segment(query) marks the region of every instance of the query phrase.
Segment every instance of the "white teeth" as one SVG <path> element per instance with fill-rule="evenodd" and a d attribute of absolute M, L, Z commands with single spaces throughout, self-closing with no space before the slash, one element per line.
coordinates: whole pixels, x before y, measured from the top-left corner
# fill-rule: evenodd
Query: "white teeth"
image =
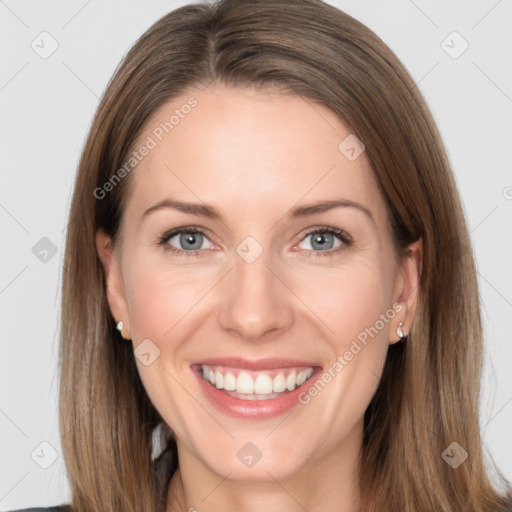
<path fill-rule="evenodd" d="M 292 371 L 288 376 L 286 380 L 286 387 L 289 391 L 293 391 L 295 389 L 296 381 L 296 372 L 297 371 L 293 370 Z"/>
<path fill-rule="evenodd" d="M 293 391 L 305 383 L 314 373 L 314 367 L 307 368 L 298 372 L 293 368 L 286 377 L 284 370 L 273 377 L 264 372 L 257 372 L 255 380 L 251 374 L 245 371 L 241 371 L 236 378 L 234 373 L 218 367 L 215 370 L 207 365 L 202 365 L 202 375 L 205 380 L 218 389 L 223 389 L 230 394 L 239 398 L 250 400 L 264 400 L 277 397 L 281 393 L 287 391 Z"/>
<path fill-rule="evenodd" d="M 228 372 L 224 377 L 224 389 L 227 391 L 235 391 L 236 389 L 236 380 L 233 374 Z"/>
<path fill-rule="evenodd" d="M 305 382 L 307 378 L 307 374 L 308 370 L 304 370 L 300 372 L 297 377 L 297 385 L 300 386 Z"/>
<path fill-rule="evenodd" d="M 272 379 L 268 375 L 264 374 L 259 374 L 254 382 L 254 393 L 262 395 L 263 394 L 269 394 L 273 392 Z"/>
<path fill-rule="evenodd" d="M 245 372 L 241 372 L 237 377 L 236 386 L 236 392 L 243 394 L 254 394 L 254 382 L 251 376 Z"/>
<path fill-rule="evenodd" d="M 217 370 L 215 373 L 215 386 L 219 389 L 223 389 L 223 380 L 224 380 L 223 376 L 221 372 Z"/>
<path fill-rule="evenodd" d="M 284 373 L 280 373 L 276 376 L 275 376 L 272 382 L 272 387 L 274 392 L 283 392 L 286 388 L 286 380 L 283 374 Z"/>

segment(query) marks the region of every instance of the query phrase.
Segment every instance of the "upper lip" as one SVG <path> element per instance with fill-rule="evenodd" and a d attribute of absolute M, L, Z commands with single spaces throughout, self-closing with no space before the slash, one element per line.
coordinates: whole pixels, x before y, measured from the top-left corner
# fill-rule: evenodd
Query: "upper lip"
<path fill-rule="evenodd" d="M 268 370 L 291 367 L 303 367 L 307 368 L 319 366 L 313 362 L 282 358 L 270 358 L 252 359 L 236 358 L 231 357 L 227 358 L 210 358 L 199 361 L 195 364 L 199 365 L 218 366 L 222 366 L 249 370 L 254 371 L 261 371 Z"/>

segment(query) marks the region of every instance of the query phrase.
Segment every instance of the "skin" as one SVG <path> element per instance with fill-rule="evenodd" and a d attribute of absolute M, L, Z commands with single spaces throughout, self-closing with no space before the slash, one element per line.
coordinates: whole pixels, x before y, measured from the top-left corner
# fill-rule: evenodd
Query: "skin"
<path fill-rule="evenodd" d="M 363 431 L 363 415 L 377 387 L 389 345 L 400 340 L 395 329 L 403 321 L 403 331 L 408 333 L 414 317 L 422 248 L 420 240 L 410 246 L 404 258 L 398 258 L 392 242 L 388 212 L 364 152 L 351 162 L 337 148 L 350 132 L 332 111 L 295 96 L 246 89 L 240 90 L 214 84 L 204 90 L 195 89 L 173 100 L 157 111 L 137 140 L 141 142 L 192 95 L 199 104 L 150 152 L 133 172 L 119 239 L 114 248 L 102 230 L 97 232 L 97 248 L 107 276 L 107 294 L 114 319 L 124 321 L 123 336 L 136 346 L 148 338 L 161 352 L 148 367 L 136 359 L 140 376 L 153 403 L 176 435 L 180 467 L 168 490 L 168 510 L 231 511 L 282 510 L 336 510 L 351 512 L 359 509 L 360 497 L 357 474 Z M 308 405 L 296 405 L 291 412 L 273 419 L 246 420 L 230 417 L 216 409 L 204 396 L 189 365 L 208 357 L 238 356 L 250 359 L 281 357 L 311 361 L 325 369 L 348 350 L 359 334 L 392 308 L 398 302 L 401 308 Z M 167 252 L 157 239 L 173 228 L 196 226 L 205 230 L 200 256 Z M 168 198 L 212 205 L 222 214 L 223 222 L 163 207 L 144 217 L 143 212 L 163 199 Z M 288 219 L 290 208 L 333 198 L 357 202 L 369 210 L 374 220 L 357 208 L 339 207 L 304 218 Z M 347 231 L 354 241 L 349 247 L 335 237 L 322 250 L 306 231 L 326 225 Z M 251 264 L 237 254 L 236 247 L 249 235 L 264 249 Z M 257 464 L 247 469 L 236 454 L 249 441 L 263 454 Z M 177 235 L 167 242 L 184 253 L 189 249 Z"/>

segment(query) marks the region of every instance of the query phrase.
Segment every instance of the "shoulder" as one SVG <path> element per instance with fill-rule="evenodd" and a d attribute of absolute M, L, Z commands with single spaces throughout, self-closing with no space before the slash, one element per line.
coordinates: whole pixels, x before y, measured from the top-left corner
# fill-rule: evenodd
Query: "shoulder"
<path fill-rule="evenodd" d="M 71 510 L 70 506 L 68 505 L 58 505 L 60 506 L 40 507 L 28 508 L 15 510 L 9 512 L 70 512 Z"/>

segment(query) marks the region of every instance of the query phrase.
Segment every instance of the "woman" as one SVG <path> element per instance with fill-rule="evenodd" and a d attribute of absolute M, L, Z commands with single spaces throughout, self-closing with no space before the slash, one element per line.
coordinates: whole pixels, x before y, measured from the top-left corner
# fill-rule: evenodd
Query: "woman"
<path fill-rule="evenodd" d="M 73 511 L 281 510 L 501 512 L 511 506 L 512 495 L 507 481 L 500 492 L 492 486 L 484 465 L 477 412 L 482 354 L 482 335 L 476 275 L 467 227 L 449 164 L 431 114 L 409 74 L 386 45 L 362 23 L 318 0 L 223 0 L 215 4 L 190 5 L 170 13 L 148 30 L 130 51 L 110 83 L 98 109 L 80 163 L 70 215 L 63 277 L 60 410 L 62 444 L 71 486 Z"/>

